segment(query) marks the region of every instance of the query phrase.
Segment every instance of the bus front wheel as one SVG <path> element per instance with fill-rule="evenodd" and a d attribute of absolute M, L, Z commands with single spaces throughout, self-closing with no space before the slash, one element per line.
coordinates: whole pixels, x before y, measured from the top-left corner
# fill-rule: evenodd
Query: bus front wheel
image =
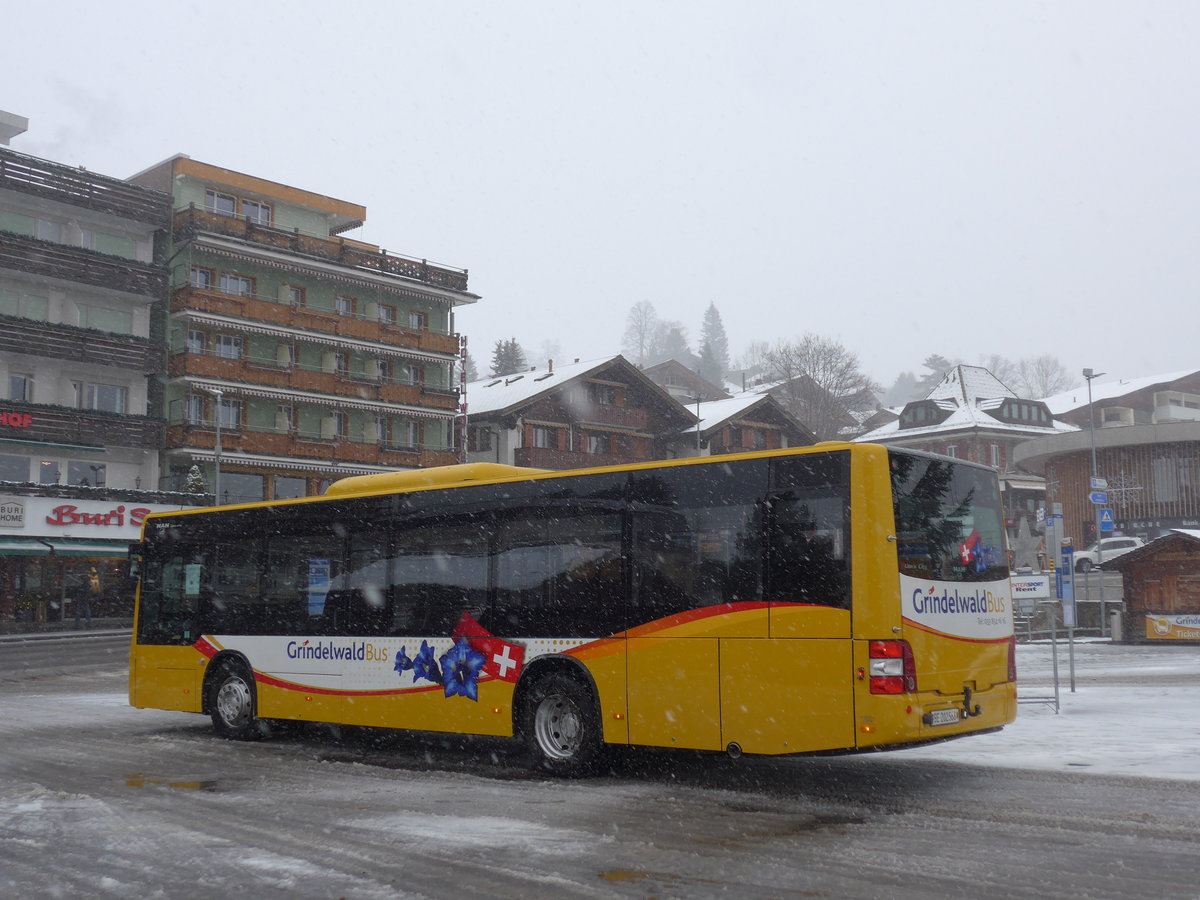
<path fill-rule="evenodd" d="M 568 776 L 577 776 L 589 773 L 599 759 L 601 746 L 601 735 L 593 697 L 587 687 L 564 673 L 553 673 L 535 682 L 526 696 L 523 733 L 535 765 L 552 773 Z"/>
<path fill-rule="evenodd" d="M 261 725 L 256 715 L 256 698 L 253 677 L 241 664 L 226 663 L 215 675 L 212 683 L 209 706 L 214 728 L 217 734 L 228 739 L 239 740 L 254 740 L 263 736 Z"/>

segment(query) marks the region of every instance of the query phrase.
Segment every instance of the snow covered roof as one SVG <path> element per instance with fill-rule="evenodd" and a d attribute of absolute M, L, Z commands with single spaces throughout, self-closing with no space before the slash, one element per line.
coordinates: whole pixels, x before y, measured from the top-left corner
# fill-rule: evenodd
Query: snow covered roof
<path fill-rule="evenodd" d="M 926 399 L 933 402 L 939 409 L 950 412 L 949 416 L 940 422 L 914 427 L 901 428 L 901 418 L 888 422 L 856 438 L 858 442 L 886 441 L 902 435 L 906 438 L 928 436 L 944 433 L 980 429 L 1033 436 L 1042 436 L 1079 430 L 1074 426 L 1052 421 L 1050 425 L 1004 422 L 990 414 L 1002 408 L 1006 400 L 1020 398 L 984 367 L 960 365 L 948 371 L 940 383 L 929 392 Z"/>
<path fill-rule="evenodd" d="M 1018 395 L 1006 386 L 987 369 L 982 367 L 965 365 L 958 365 L 946 372 L 941 382 L 930 391 L 926 399 L 937 400 L 951 399 L 962 402 L 969 403 L 979 398 L 1016 398 Z"/>
<path fill-rule="evenodd" d="M 541 394 L 555 389 L 572 380 L 623 358 L 617 356 L 591 360 L 539 370 L 535 368 L 525 372 L 483 379 L 468 383 L 466 387 L 466 396 L 469 414 L 474 415 L 505 410 L 523 403 Z"/>
<path fill-rule="evenodd" d="M 1100 383 L 1093 381 L 1091 392 L 1093 402 L 1117 398 L 1161 384 L 1167 384 L 1181 379 L 1200 374 L 1200 369 L 1190 369 L 1169 373 Z M 1043 399 L 1052 414 L 1056 416 L 1086 406 L 1089 398 L 1087 383 L 1069 390 Z"/>

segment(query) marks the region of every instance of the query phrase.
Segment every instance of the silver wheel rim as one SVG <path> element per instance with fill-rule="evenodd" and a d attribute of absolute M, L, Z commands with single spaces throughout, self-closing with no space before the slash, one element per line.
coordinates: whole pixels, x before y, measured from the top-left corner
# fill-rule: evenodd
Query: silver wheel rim
<path fill-rule="evenodd" d="M 229 727 L 239 727 L 249 722 L 251 715 L 251 695 L 249 687 L 241 677 L 233 677 L 221 684 L 216 697 L 216 705 L 219 716 Z"/>
<path fill-rule="evenodd" d="M 579 709 L 570 698 L 562 694 L 555 694 L 546 698 L 538 705 L 534 718 L 534 732 L 539 748 L 547 757 L 560 760 L 572 758 L 580 751 L 584 728 L 583 718 Z"/>

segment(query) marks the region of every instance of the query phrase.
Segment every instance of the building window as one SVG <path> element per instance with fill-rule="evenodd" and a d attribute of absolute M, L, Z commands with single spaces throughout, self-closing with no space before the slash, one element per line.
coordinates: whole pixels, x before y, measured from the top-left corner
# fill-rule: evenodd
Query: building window
<path fill-rule="evenodd" d="M 945 453 L 947 456 L 956 458 L 958 455 L 958 450 L 957 445 L 950 444 L 952 445 L 947 445 Z"/>
<path fill-rule="evenodd" d="M 242 204 L 242 217 L 254 223 L 266 226 L 271 225 L 271 207 L 267 204 L 256 201 L 243 199 Z"/>
<path fill-rule="evenodd" d="M 396 307 L 389 305 L 380 304 L 378 308 L 378 318 L 381 323 L 390 325 L 395 323 L 396 319 Z"/>
<path fill-rule="evenodd" d="M 273 480 L 273 499 L 294 499 L 306 496 L 306 478 L 291 476 L 275 476 Z"/>
<path fill-rule="evenodd" d="M 37 222 L 37 236 L 40 240 L 57 242 L 61 242 L 61 236 L 62 226 L 57 222 L 39 219 Z"/>
<path fill-rule="evenodd" d="M 219 281 L 221 293 L 249 297 L 253 295 L 253 282 L 251 278 L 230 273 L 221 273 Z"/>
<path fill-rule="evenodd" d="M 47 484 L 57 484 L 59 480 L 59 467 L 56 461 L 50 460 L 41 460 L 39 468 L 39 483 L 44 485 Z"/>
<path fill-rule="evenodd" d="M 611 441 L 609 435 L 588 435 L 588 453 L 595 455 L 609 455 L 611 451 Z"/>
<path fill-rule="evenodd" d="M 77 309 L 77 319 L 79 327 L 120 334 L 133 334 L 133 314 L 129 311 L 84 304 L 78 304 Z"/>
<path fill-rule="evenodd" d="M 242 401 L 237 399 L 229 399 L 222 397 L 217 405 L 217 420 L 223 429 L 235 429 L 240 426 Z"/>
<path fill-rule="evenodd" d="M 345 439 L 349 431 L 349 418 L 347 413 L 343 412 L 334 412 L 331 416 L 333 431 L 333 436 L 337 439 Z"/>
<path fill-rule="evenodd" d="M 347 316 L 354 316 L 355 312 L 355 298 L 344 295 L 335 295 L 335 310 L 338 315 Z"/>
<path fill-rule="evenodd" d="M 82 408 L 117 413 L 125 413 L 127 406 L 128 389 L 123 386 L 103 384 L 85 384 L 81 382 L 72 382 L 75 395 L 75 406 Z"/>
<path fill-rule="evenodd" d="M 284 433 L 289 433 L 293 431 L 295 426 L 295 415 L 293 406 L 285 404 L 281 404 L 277 406 L 275 421 L 276 432 Z"/>
<path fill-rule="evenodd" d="M 1000 468 L 1002 463 L 1002 457 L 1000 445 L 992 443 L 991 448 L 991 465 L 996 468 Z"/>
<path fill-rule="evenodd" d="M 205 207 L 208 212 L 226 216 L 236 216 L 236 208 L 237 202 L 236 197 L 213 190 L 207 190 L 205 197 Z"/>
<path fill-rule="evenodd" d="M 106 464 L 101 464 L 68 461 L 68 484 L 85 486 L 106 487 Z"/>
<path fill-rule="evenodd" d="M 348 359 L 346 354 L 342 352 L 337 352 L 333 353 L 334 371 L 340 377 L 348 377 Z"/>
<path fill-rule="evenodd" d="M 378 360 L 376 365 L 377 369 L 378 380 L 386 383 L 392 381 L 392 364 L 390 360 Z"/>
<path fill-rule="evenodd" d="M 421 424 L 413 420 L 408 420 L 404 426 L 404 437 L 405 445 L 413 449 L 418 449 L 421 445 Z"/>
<path fill-rule="evenodd" d="M 199 425 L 204 423 L 204 399 L 201 395 L 193 394 L 188 394 L 185 399 L 185 415 L 186 423 L 190 425 Z"/>
<path fill-rule="evenodd" d="M 588 395 L 590 400 L 595 403 L 602 405 L 615 405 L 617 393 L 615 387 L 611 385 L 593 384 L 588 384 Z"/>
<path fill-rule="evenodd" d="M 409 314 L 409 328 L 415 330 L 419 330 L 423 331 L 428 329 L 429 318 L 427 312 L 416 310 L 412 310 Z"/>
<path fill-rule="evenodd" d="M 423 367 L 416 364 L 407 364 L 405 368 L 407 382 L 412 385 L 420 385 L 423 381 Z"/>
<path fill-rule="evenodd" d="M 243 343 L 241 337 L 232 335 L 216 335 L 213 342 L 214 346 L 214 352 L 216 356 L 227 359 L 241 359 Z"/>
<path fill-rule="evenodd" d="M 33 374 L 11 373 L 9 377 L 9 391 L 8 396 L 10 400 L 22 402 L 33 402 Z"/>
<path fill-rule="evenodd" d="M 22 456 L 0 455 L 0 481 L 9 482 L 29 482 L 29 457 Z"/>
<path fill-rule="evenodd" d="M 203 354 L 206 349 L 206 333 L 199 330 L 189 329 L 186 342 L 186 352 L 194 354 Z"/>
<path fill-rule="evenodd" d="M 493 432 L 489 429 L 485 427 L 474 427 L 470 429 L 468 449 L 473 452 L 491 451 L 493 448 L 492 444 Z"/>
<path fill-rule="evenodd" d="M 196 266 L 192 266 L 189 275 L 189 280 L 191 288 L 206 290 L 212 288 L 213 278 L 213 274 L 211 270 L 206 268 Z"/>
<path fill-rule="evenodd" d="M 377 416 L 374 423 L 375 431 L 375 439 L 380 443 L 385 445 L 388 444 L 390 419 L 386 416 Z"/>
<path fill-rule="evenodd" d="M 293 306 L 300 307 L 305 305 L 305 293 L 304 288 L 295 286 L 288 285 L 286 296 L 288 302 Z"/>
<path fill-rule="evenodd" d="M 532 438 L 533 446 L 537 448 L 550 449 L 557 449 L 557 443 L 555 439 L 554 429 L 540 426 L 533 427 Z"/>

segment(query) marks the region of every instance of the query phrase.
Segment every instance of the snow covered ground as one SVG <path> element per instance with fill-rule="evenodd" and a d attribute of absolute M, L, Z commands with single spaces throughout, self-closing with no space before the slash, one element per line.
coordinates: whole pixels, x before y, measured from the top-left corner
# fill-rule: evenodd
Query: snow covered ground
<path fill-rule="evenodd" d="M 1060 707 L 1057 715 L 1052 704 L 1021 702 L 1017 721 L 998 734 L 979 736 L 930 747 L 899 751 L 906 757 L 936 758 L 975 764 L 1146 777 L 1200 780 L 1200 646 L 1137 646 L 1078 640 L 1074 644 L 1076 692 L 1070 693 L 1068 646 L 1063 640 L 1058 645 Z M 1050 643 L 1018 644 L 1018 676 L 1021 698 L 1054 697 Z"/>

